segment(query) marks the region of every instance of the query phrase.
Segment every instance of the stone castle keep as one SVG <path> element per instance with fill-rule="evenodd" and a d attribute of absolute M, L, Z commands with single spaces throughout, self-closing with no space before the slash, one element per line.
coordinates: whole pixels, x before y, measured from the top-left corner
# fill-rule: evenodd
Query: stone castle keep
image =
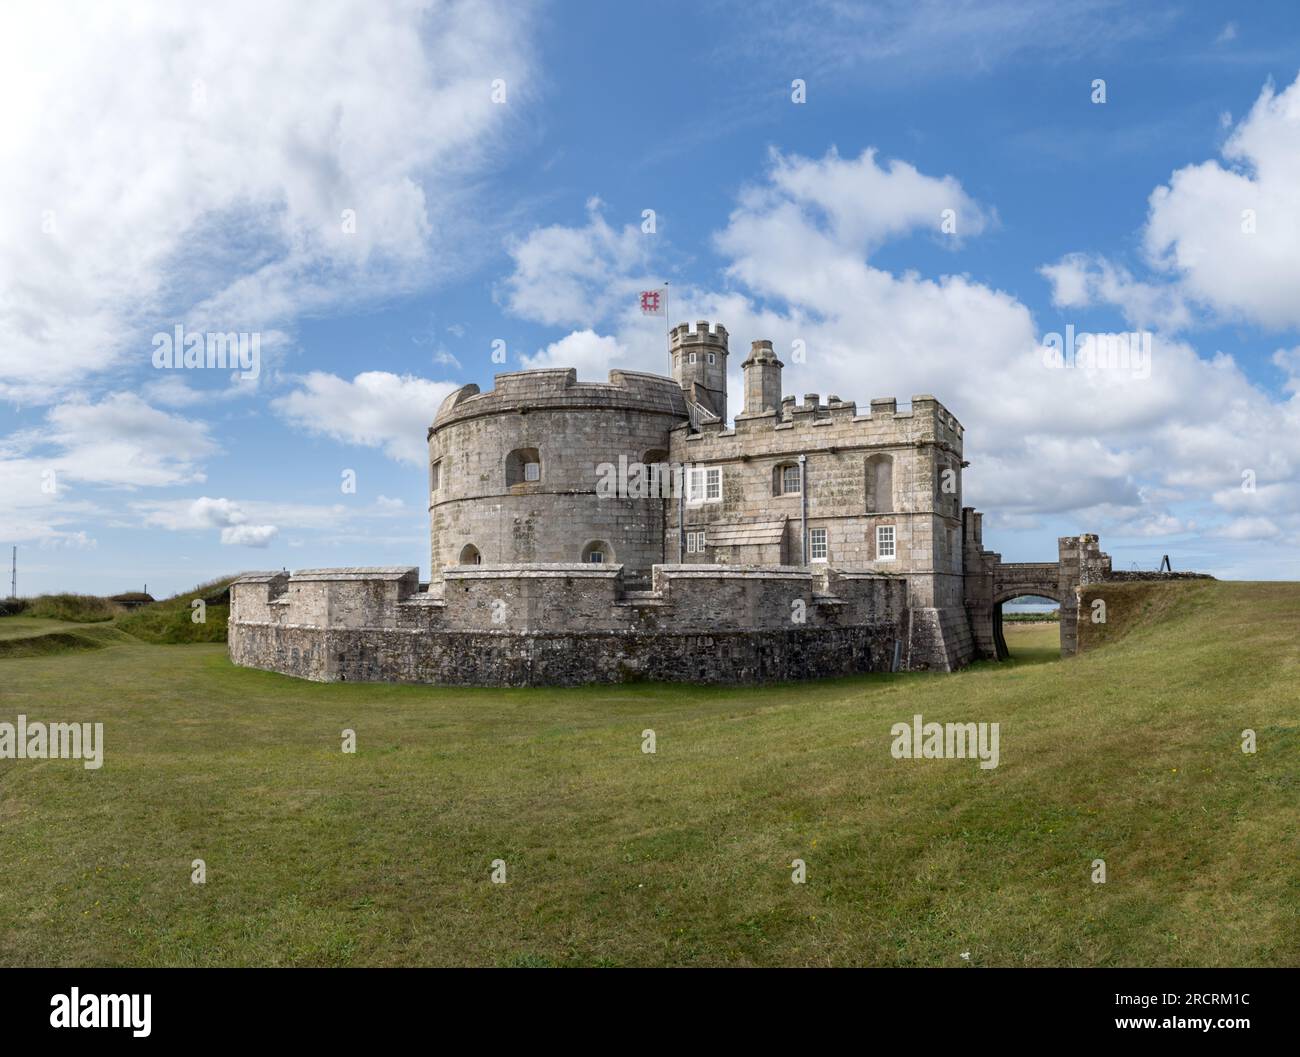
<path fill-rule="evenodd" d="M 899 669 L 951 671 L 978 657 L 1005 658 L 999 607 L 1010 598 L 1034 593 L 1060 602 L 1062 651 L 1077 649 L 1078 587 L 1111 575 L 1096 536 L 1063 537 L 1053 563 L 1006 563 L 982 546 L 980 513 L 962 505 L 963 427 L 935 397 L 915 395 L 905 411 L 891 398 L 871 400 L 869 414 L 835 396 L 783 396 L 782 365 L 769 341 L 754 341 L 743 364 L 743 406 L 728 426 L 728 334 L 722 325 L 680 325 L 670 332 L 671 377 L 614 369 L 606 382 L 579 382 L 572 368 L 498 374 L 491 392 L 466 384 L 444 399 L 428 432 L 431 582 L 420 583 L 417 567 L 328 569 L 244 575 L 232 587 L 229 642 L 234 662 L 316 680 L 390 680 L 465 685 L 566 685 L 636 679 L 747 683 Z"/>

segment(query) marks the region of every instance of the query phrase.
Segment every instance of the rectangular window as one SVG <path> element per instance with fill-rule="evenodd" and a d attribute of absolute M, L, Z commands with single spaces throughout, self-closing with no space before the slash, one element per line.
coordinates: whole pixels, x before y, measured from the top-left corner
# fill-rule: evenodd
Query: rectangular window
<path fill-rule="evenodd" d="M 704 553 L 705 549 L 705 531 L 688 531 L 686 534 L 686 550 L 688 554 L 695 554 Z"/>
<path fill-rule="evenodd" d="M 702 501 L 704 488 L 704 469 L 690 469 L 687 481 L 687 500 L 697 502 Z"/>
<path fill-rule="evenodd" d="M 689 354 L 689 363 L 694 364 L 697 362 L 697 354 L 693 352 Z"/>
<path fill-rule="evenodd" d="M 688 503 L 697 504 L 708 502 L 718 502 L 722 499 L 721 484 L 721 468 L 692 468 L 686 475 L 686 498 Z"/>
<path fill-rule="evenodd" d="M 430 472 L 430 488 L 431 492 L 437 491 L 440 486 L 440 461 L 432 464 Z"/>
<path fill-rule="evenodd" d="M 589 563 L 594 563 L 599 564 L 604 562 L 604 555 L 602 551 L 598 550 L 594 550 L 590 552 L 588 557 Z"/>
<path fill-rule="evenodd" d="M 524 465 L 524 480 L 527 482 L 536 482 L 540 480 L 540 464 L 531 462 Z"/>
<path fill-rule="evenodd" d="M 711 365 L 715 364 L 715 353 L 708 353 L 708 363 Z"/>
<path fill-rule="evenodd" d="M 809 530 L 810 560 L 815 562 L 820 561 L 826 561 L 828 556 L 827 532 L 826 528 L 814 528 Z"/>
<path fill-rule="evenodd" d="M 782 471 L 782 481 L 781 490 L 783 494 L 799 493 L 801 489 L 800 482 L 800 468 L 797 466 L 785 466 Z"/>
<path fill-rule="evenodd" d="M 876 560 L 894 559 L 896 555 L 895 526 L 878 526 L 876 530 Z"/>

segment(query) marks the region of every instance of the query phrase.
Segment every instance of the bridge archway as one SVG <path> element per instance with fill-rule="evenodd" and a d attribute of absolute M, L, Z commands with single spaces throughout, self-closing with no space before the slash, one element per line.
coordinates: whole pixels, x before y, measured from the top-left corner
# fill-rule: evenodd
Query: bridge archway
<path fill-rule="evenodd" d="M 1058 639 L 1064 653 L 1065 643 L 1064 629 L 1066 604 L 1063 599 L 1059 584 L 1053 583 L 1028 584 L 1020 583 L 996 586 L 993 597 L 992 627 L 994 642 L 998 659 L 1006 659 L 1011 656 L 1005 640 L 1003 621 L 1003 608 L 1004 604 L 1017 598 L 1026 597 L 1044 598 L 1056 603 L 1058 607 Z"/>
<path fill-rule="evenodd" d="M 966 537 L 964 598 L 976 656 L 1001 660 L 1009 655 L 1002 630 L 1002 606 L 1013 597 L 1033 595 L 1053 600 L 1060 606 L 1059 636 L 1062 656 L 1072 656 L 1078 651 L 1078 588 L 1083 584 L 1102 582 L 1110 577 L 1111 558 L 1102 552 L 1096 534 L 1058 538 L 1058 560 L 1054 562 L 1002 562 L 1000 554 L 982 548 L 979 513 L 968 509 L 964 512 Z"/>

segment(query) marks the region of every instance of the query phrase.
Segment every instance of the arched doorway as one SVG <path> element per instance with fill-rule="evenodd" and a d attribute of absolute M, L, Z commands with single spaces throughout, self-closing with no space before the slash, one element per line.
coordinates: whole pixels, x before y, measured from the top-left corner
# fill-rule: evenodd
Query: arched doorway
<path fill-rule="evenodd" d="M 1049 594 L 1044 590 L 1036 588 L 1029 590 L 1022 588 L 1005 591 L 994 599 L 992 619 L 994 643 L 999 660 L 1014 657 L 1023 661 L 1043 661 L 1060 656 L 1062 641 L 1060 603 L 1055 592 Z"/>
<path fill-rule="evenodd" d="M 472 544 L 466 544 L 460 553 L 458 561 L 462 565 L 479 565 L 482 561 L 481 555 L 478 549 Z"/>

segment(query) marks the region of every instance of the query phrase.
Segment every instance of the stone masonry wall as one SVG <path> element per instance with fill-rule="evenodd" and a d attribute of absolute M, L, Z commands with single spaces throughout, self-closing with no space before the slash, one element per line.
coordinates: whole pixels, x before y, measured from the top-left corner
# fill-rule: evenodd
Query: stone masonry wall
<path fill-rule="evenodd" d="M 419 590 L 415 568 L 311 570 L 293 574 L 250 574 L 233 584 L 229 639 L 233 662 L 320 681 L 369 680 L 431 682 L 452 685 L 564 685 L 632 679 L 743 682 L 805 678 L 889 669 L 896 646 L 902 654 L 907 624 L 906 581 L 902 578 L 781 566 L 707 571 L 691 566 L 657 566 L 653 572 L 653 591 L 624 590 L 621 567 L 576 564 L 456 567 L 447 571 L 441 595 Z"/>
<path fill-rule="evenodd" d="M 586 547 L 599 543 L 606 562 L 623 564 L 631 574 L 648 575 L 650 566 L 664 561 L 664 501 L 597 496 L 601 463 L 642 462 L 649 453 L 666 460 L 669 428 L 686 419 L 684 393 L 671 379 L 625 371 L 611 371 L 609 383 L 578 382 L 574 369 L 533 371 L 497 375 L 495 389 L 483 394 L 470 384 L 445 400 L 429 433 L 431 575 L 438 579 L 445 568 L 459 563 L 467 545 L 486 563 L 581 561 Z M 508 480 L 507 461 L 512 452 L 535 452 L 540 473 L 537 481 Z"/>

